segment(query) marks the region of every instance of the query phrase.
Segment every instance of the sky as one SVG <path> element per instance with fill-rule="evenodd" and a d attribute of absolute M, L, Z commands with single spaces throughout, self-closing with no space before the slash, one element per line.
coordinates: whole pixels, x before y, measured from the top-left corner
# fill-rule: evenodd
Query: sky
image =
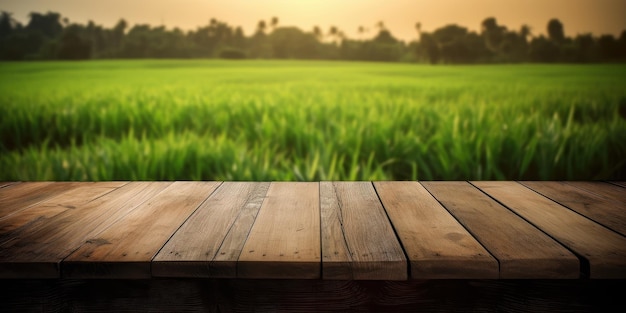
<path fill-rule="evenodd" d="M 100 25 L 111 27 L 122 17 L 131 25 L 146 23 L 154 26 L 161 25 L 189 30 L 207 25 L 211 17 L 235 26 L 242 26 L 247 36 L 253 33 L 259 20 L 269 21 L 272 17 L 278 17 L 280 26 L 296 26 L 309 32 L 316 25 L 326 32 L 331 26 L 336 26 L 351 38 L 367 38 L 376 34 L 376 25 L 380 20 L 397 37 L 406 41 L 416 39 L 415 23 L 420 21 L 423 31 L 431 31 L 449 24 L 456 24 L 479 32 L 481 22 L 488 17 L 495 17 L 499 23 L 510 29 L 518 30 L 523 23 L 529 25 L 534 35 L 545 34 L 548 20 L 556 17 L 564 24 L 566 36 L 574 36 L 580 33 L 611 34 L 618 36 L 626 27 L 626 0 L 0 0 L 0 10 L 13 13 L 13 17 L 24 24 L 28 22 L 28 13 L 33 12 L 43 13 L 51 11 L 60 13 L 72 22 L 84 24 L 91 20 Z M 361 25 L 370 31 L 362 35 L 356 32 Z"/>

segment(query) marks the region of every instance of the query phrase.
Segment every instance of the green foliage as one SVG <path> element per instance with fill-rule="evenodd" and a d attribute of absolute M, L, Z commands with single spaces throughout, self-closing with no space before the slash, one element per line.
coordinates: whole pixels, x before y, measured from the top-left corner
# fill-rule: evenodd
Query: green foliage
<path fill-rule="evenodd" d="M 279 19 L 275 16 L 269 21 L 259 21 L 255 33 L 247 38 L 241 27 L 233 26 L 214 18 L 207 25 L 185 32 L 178 28 L 168 29 L 164 26 L 153 27 L 147 24 L 136 24 L 131 27 L 121 18 L 113 28 L 107 28 L 90 21 L 85 25 L 70 22 L 58 13 L 31 13 L 29 23 L 24 27 L 12 17 L 12 13 L 1 11 L 0 16 L 0 60 L 45 60 L 58 59 L 65 60 L 131 58 L 153 58 L 301 59 L 403 62 L 423 62 L 451 64 L 553 62 L 568 63 L 626 62 L 626 30 L 617 38 L 610 33 L 596 37 L 589 34 L 579 34 L 574 38 L 566 37 L 563 24 L 558 19 L 551 19 L 547 25 L 548 38 L 542 35 L 534 37 L 529 26 L 524 25 L 517 31 L 498 24 L 496 18 L 490 16 L 482 21 L 480 34 L 455 24 L 444 25 L 430 33 L 421 31 L 421 23 L 416 23 L 417 37 L 406 42 L 397 39 L 385 26 L 383 20 L 377 23 L 378 32 L 365 36 L 365 26 L 359 26 L 360 39 L 349 39 L 345 32 L 331 25 L 326 35 L 318 25 L 308 32 L 292 26 L 278 26 Z"/>
<path fill-rule="evenodd" d="M 626 121 L 624 111 L 626 100 L 626 66 L 576 66 L 554 65 L 450 66 L 305 61 L 150 60 L 146 61 L 123 61 L 0 63 L 0 180 L 376 180 L 593 179 L 624 178 L 626 163 Z"/>

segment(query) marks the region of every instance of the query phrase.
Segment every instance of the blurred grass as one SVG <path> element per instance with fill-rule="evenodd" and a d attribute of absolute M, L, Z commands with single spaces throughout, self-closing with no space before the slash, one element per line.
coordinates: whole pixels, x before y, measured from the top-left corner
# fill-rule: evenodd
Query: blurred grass
<path fill-rule="evenodd" d="M 544 180 L 623 179 L 626 166 L 626 118 L 619 113 L 626 110 L 626 65 L 537 65 L 437 66 L 373 63 L 296 61 L 142 60 L 122 61 L 0 63 L 0 180 L 416 180 L 540 179 Z"/>

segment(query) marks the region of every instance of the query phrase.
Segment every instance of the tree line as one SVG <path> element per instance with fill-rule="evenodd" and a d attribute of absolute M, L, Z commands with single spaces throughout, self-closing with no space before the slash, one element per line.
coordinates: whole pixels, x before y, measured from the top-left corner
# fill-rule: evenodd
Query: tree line
<path fill-rule="evenodd" d="M 601 62 L 626 62 L 626 30 L 617 38 L 609 34 L 594 36 L 590 34 L 579 34 L 574 37 L 565 37 L 564 26 L 557 18 L 547 22 L 547 35 L 534 36 L 529 26 L 523 25 L 518 31 L 499 24 L 495 18 L 491 17 L 482 20 L 480 32 L 474 32 L 465 27 L 451 24 L 429 32 L 422 31 L 420 22 L 415 24 L 416 39 L 408 42 L 397 39 L 385 26 L 383 22 L 378 22 L 371 38 L 356 39 L 347 37 L 344 32 L 334 25 L 325 30 L 317 26 L 308 31 L 293 27 L 280 26 L 278 17 L 259 21 L 253 34 L 247 37 L 241 28 L 212 18 L 207 25 L 188 31 L 144 24 L 131 26 L 122 18 L 110 29 L 90 21 L 85 25 L 71 22 L 57 13 L 31 13 L 27 24 L 23 25 L 15 20 L 10 13 L 2 11 L 0 15 L 0 60 L 70 60 L 126 58 L 216 58 L 239 59 L 250 58 L 273 59 L 315 59 L 437 63 L 452 64 L 538 62 L 559 62 L 578 63 Z M 364 26 L 358 26 L 359 38 L 370 34 Z"/>

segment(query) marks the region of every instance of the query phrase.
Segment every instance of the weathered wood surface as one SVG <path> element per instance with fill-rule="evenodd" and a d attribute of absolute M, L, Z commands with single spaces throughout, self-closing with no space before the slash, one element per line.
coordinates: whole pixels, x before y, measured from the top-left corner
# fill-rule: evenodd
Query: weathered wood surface
<path fill-rule="evenodd" d="M 451 212 L 486 248 L 499 262 L 501 278 L 579 278 L 579 260 L 565 248 L 544 233 L 466 182 L 424 182 L 424 187 Z"/>
<path fill-rule="evenodd" d="M 8 215 L 13 214 L 21 210 L 64 192 L 65 192 L 78 185 L 75 183 L 63 183 L 41 182 L 30 182 L 28 183 L 22 183 L 11 186 L 10 184 L 4 188 L 0 189 L 0 219 L 4 218 Z"/>
<path fill-rule="evenodd" d="M 626 236 L 626 201 L 612 201 L 588 191 L 576 187 L 565 182 L 538 182 L 529 181 L 521 183 L 546 197 L 583 215 L 625 236 Z"/>
<path fill-rule="evenodd" d="M 609 183 L 626 188 L 626 181 L 612 181 Z"/>
<path fill-rule="evenodd" d="M 31 228 L 26 232 L 22 232 L 11 241 L 0 245 L 0 272 L 3 277 L 23 278 L 31 276 L 38 278 L 44 276 L 52 278 L 60 277 L 59 265 L 62 260 L 84 243 L 84 238 L 91 238 L 122 218 L 140 204 L 150 199 L 170 183 L 153 182 L 151 183 L 129 183 L 103 196 L 89 202 L 72 210 L 67 210 L 53 217 L 46 223 L 37 228 Z M 41 264 L 43 269 L 34 271 L 35 264 Z"/>
<path fill-rule="evenodd" d="M 319 183 L 292 183 L 280 182 L 271 184 L 268 190 L 266 198 L 262 205 L 238 260 L 237 269 L 238 277 L 249 278 L 285 278 L 294 279 L 303 278 L 316 279 L 321 278 L 320 263 L 320 228 Z"/>
<path fill-rule="evenodd" d="M 595 194 L 599 196 L 618 203 L 622 208 L 626 207 L 626 189 L 620 186 L 614 185 L 609 183 L 596 181 L 575 181 L 566 183 Z"/>
<path fill-rule="evenodd" d="M 498 278 L 498 263 L 472 235 L 452 216 L 417 182 L 375 182 L 375 186 L 403 245 L 411 264 L 411 277 L 415 279 L 437 279 Z"/>
<path fill-rule="evenodd" d="M 323 278 L 328 279 L 390 280 L 407 280 L 407 263 L 402 249 L 387 218 L 385 211 L 371 183 L 367 182 L 322 182 L 320 188 L 322 223 L 322 230 Z"/>
<path fill-rule="evenodd" d="M 88 238 L 83 245 L 67 257 L 64 261 L 64 276 L 72 278 L 151 278 L 151 261 L 157 253 L 180 226 L 217 187 L 219 183 L 211 182 L 207 183 L 195 182 L 175 182 L 138 207 L 114 224 L 100 233 Z"/>
<path fill-rule="evenodd" d="M 617 182 L 326 182 L 299 183 L 281 182 L 101 182 L 97 183 L 6 182 L 0 190 L 0 279 L 65 278 L 92 278 L 129 279 L 159 277 L 186 278 L 373 280 L 505 278 L 626 278 L 626 238 L 620 229 L 626 222 L 622 188 Z"/>
<path fill-rule="evenodd" d="M 2 188 L 13 185 L 19 184 L 19 182 L 0 182 L 0 188 Z"/>
<path fill-rule="evenodd" d="M 48 222 L 53 218 L 58 215 L 73 211 L 91 201 L 123 185 L 125 183 L 112 183 L 102 182 L 100 183 L 89 183 L 81 185 L 76 188 L 70 188 L 68 192 L 61 193 L 44 201 L 39 202 L 35 205 L 29 206 L 23 209 L 19 209 L 14 213 L 9 213 L 0 219 L 0 244 L 13 241 L 23 233 L 31 232 L 41 226 Z M 32 197 L 26 197 L 30 200 Z"/>
<path fill-rule="evenodd" d="M 153 275 L 165 277 L 209 277 L 236 278 L 236 262 L 240 255 L 253 223 L 269 187 L 269 183 L 237 182 L 225 182 L 217 190 L 187 221 L 168 242 L 154 259 L 152 266 Z"/>
<path fill-rule="evenodd" d="M 592 278 L 610 278 L 614 276 L 626 277 L 626 238 L 554 202 L 539 195 L 516 182 L 472 182 L 479 188 L 500 202 L 505 203 L 507 207 L 582 257 L 589 263 L 586 275 Z"/>

